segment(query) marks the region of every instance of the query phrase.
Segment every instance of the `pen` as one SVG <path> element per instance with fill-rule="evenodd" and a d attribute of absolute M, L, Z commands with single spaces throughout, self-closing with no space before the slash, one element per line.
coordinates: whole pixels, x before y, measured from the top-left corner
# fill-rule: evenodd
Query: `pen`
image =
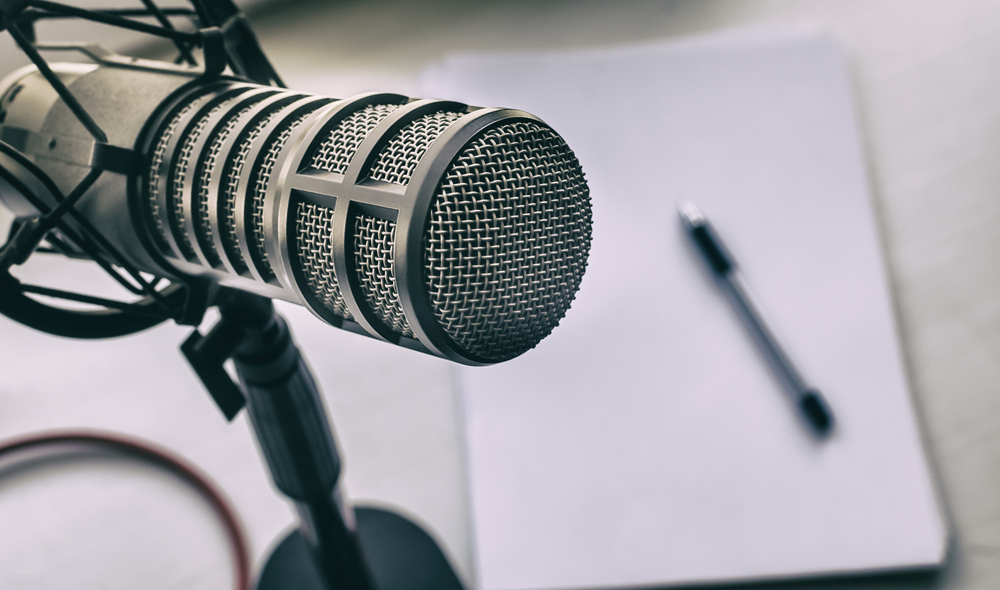
<path fill-rule="evenodd" d="M 743 320 L 744 324 L 765 356 L 769 364 L 792 397 L 798 409 L 817 434 L 822 437 L 831 432 L 834 422 L 832 413 L 819 391 L 807 385 L 764 323 L 759 313 L 752 304 L 735 271 L 737 267 L 732 255 L 727 251 L 702 212 L 692 203 L 686 201 L 678 204 L 678 212 L 689 235 L 715 276 L 720 287 Z"/>

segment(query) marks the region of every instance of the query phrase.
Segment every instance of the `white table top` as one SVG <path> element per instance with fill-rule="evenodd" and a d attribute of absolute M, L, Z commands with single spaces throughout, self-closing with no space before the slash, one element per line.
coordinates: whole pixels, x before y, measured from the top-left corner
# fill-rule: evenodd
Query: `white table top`
<path fill-rule="evenodd" d="M 941 3 L 924 0 L 713 0 L 604 2 L 584 1 L 411 4 L 393 0 L 306 4 L 258 11 L 254 21 L 265 49 L 292 87 L 343 95 L 374 89 L 413 93 L 420 69 L 449 52 L 594 47 L 673 38 L 726 28 L 774 23 L 810 23 L 826 27 L 842 44 L 852 66 L 873 181 L 884 248 L 915 399 L 954 533 L 953 552 L 941 576 L 907 576 L 864 582 L 870 588 L 986 588 L 1000 578 L 1000 371 L 1000 167 L 993 162 L 1000 158 L 1000 4 L 986 0 Z M 178 359 L 176 348 L 185 332 L 168 328 L 111 346 L 116 352 L 171 366 L 176 380 L 136 388 L 141 375 L 102 374 L 100 348 L 28 335 L 4 324 L 0 365 L 0 437 L 62 426 L 98 426 L 123 430 L 170 446 L 216 476 L 246 518 L 258 557 L 292 518 L 286 506 L 269 491 L 262 468 L 251 466 L 257 455 L 242 418 L 228 427 Z M 459 424 L 449 364 L 318 326 L 300 310 L 291 310 L 298 338 L 319 376 L 346 459 L 346 488 L 351 497 L 395 504 L 428 525 L 445 545 L 465 576 L 473 568 Z M 79 549 L 105 537 L 112 545 L 137 534 L 132 526 L 115 522 L 89 537 L 95 521 L 39 521 L 29 516 L 25 489 L 54 495 L 77 475 L 49 475 L 0 485 L 0 546 L 21 551 L 0 564 L 0 587 L 45 578 L 32 587 L 66 587 L 68 580 L 101 580 L 101 553 Z M 192 566 L 173 576 L 131 577 L 147 588 L 218 587 L 226 559 L 219 549 L 216 558 L 182 562 Z M 45 367 L 59 353 L 69 354 L 77 346 L 86 351 L 75 367 L 87 376 L 73 392 L 56 386 L 66 380 Z M 30 558 L 35 546 L 64 559 L 65 571 Z M 840 581 L 802 587 L 855 588 L 861 583 Z M 167 527 L 184 521 L 160 514 L 155 522 Z M 176 531 L 165 537 L 179 542 L 185 535 Z M 170 567 L 159 561 L 144 572 Z M 72 573 L 70 565 L 97 573 Z M 105 502 L 100 509 L 114 511 L 118 505 Z"/>

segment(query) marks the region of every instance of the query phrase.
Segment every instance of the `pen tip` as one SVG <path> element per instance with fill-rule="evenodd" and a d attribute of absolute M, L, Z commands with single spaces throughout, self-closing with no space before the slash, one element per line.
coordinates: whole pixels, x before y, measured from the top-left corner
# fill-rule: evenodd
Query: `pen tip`
<path fill-rule="evenodd" d="M 799 401 L 800 407 L 804 415 L 820 436 L 825 436 L 830 432 L 833 427 L 834 422 L 832 413 L 824 400 L 818 391 L 814 390 L 808 390 L 802 396 Z"/>
<path fill-rule="evenodd" d="M 701 211 L 690 201 L 683 200 L 677 203 L 677 207 L 678 213 L 685 223 L 692 226 L 704 224 L 705 222 L 705 218 Z"/>

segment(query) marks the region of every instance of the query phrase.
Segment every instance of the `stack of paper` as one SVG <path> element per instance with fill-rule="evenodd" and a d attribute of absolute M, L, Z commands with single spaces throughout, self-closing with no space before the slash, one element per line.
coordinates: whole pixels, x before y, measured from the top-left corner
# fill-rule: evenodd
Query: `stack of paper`
<path fill-rule="evenodd" d="M 423 94 L 528 110 L 551 124 L 577 153 L 590 182 L 595 222 L 591 261 L 577 300 L 560 326 L 532 352 L 500 366 L 461 370 L 479 584 L 483 590 L 627 587 L 934 566 L 944 558 L 947 537 L 910 399 L 844 59 L 832 40 L 810 32 L 769 32 L 648 46 L 574 53 L 452 57 L 426 74 Z M 810 436 L 741 324 L 685 239 L 674 207 L 681 198 L 691 199 L 709 216 L 739 263 L 754 294 L 806 380 L 822 390 L 839 421 L 833 436 L 822 443 Z"/>

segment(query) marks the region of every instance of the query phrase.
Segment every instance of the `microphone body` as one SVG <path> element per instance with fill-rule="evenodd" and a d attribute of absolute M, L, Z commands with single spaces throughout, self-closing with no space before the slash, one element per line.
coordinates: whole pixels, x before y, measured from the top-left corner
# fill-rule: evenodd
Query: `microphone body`
<path fill-rule="evenodd" d="M 35 69 L 17 71 L 0 86 L 0 138 L 30 156 L 65 192 L 97 166 L 106 170 L 76 208 L 141 270 L 180 281 L 199 281 L 301 304 L 332 325 L 467 364 L 488 364 L 513 358 L 539 343 L 563 318 L 583 278 L 591 239 L 590 195 L 578 161 L 562 139 L 538 118 L 518 110 L 474 107 L 452 101 L 418 100 L 395 94 L 368 94 L 342 100 L 257 85 L 230 78 L 200 79 L 193 74 L 165 69 L 60 64 L 55 70 L 107 134 L 110 146 L 97 144 Z M 35 209 L 19 194 L 0 185 L 0 197 L 18 215 L 31 215 Z"/>

